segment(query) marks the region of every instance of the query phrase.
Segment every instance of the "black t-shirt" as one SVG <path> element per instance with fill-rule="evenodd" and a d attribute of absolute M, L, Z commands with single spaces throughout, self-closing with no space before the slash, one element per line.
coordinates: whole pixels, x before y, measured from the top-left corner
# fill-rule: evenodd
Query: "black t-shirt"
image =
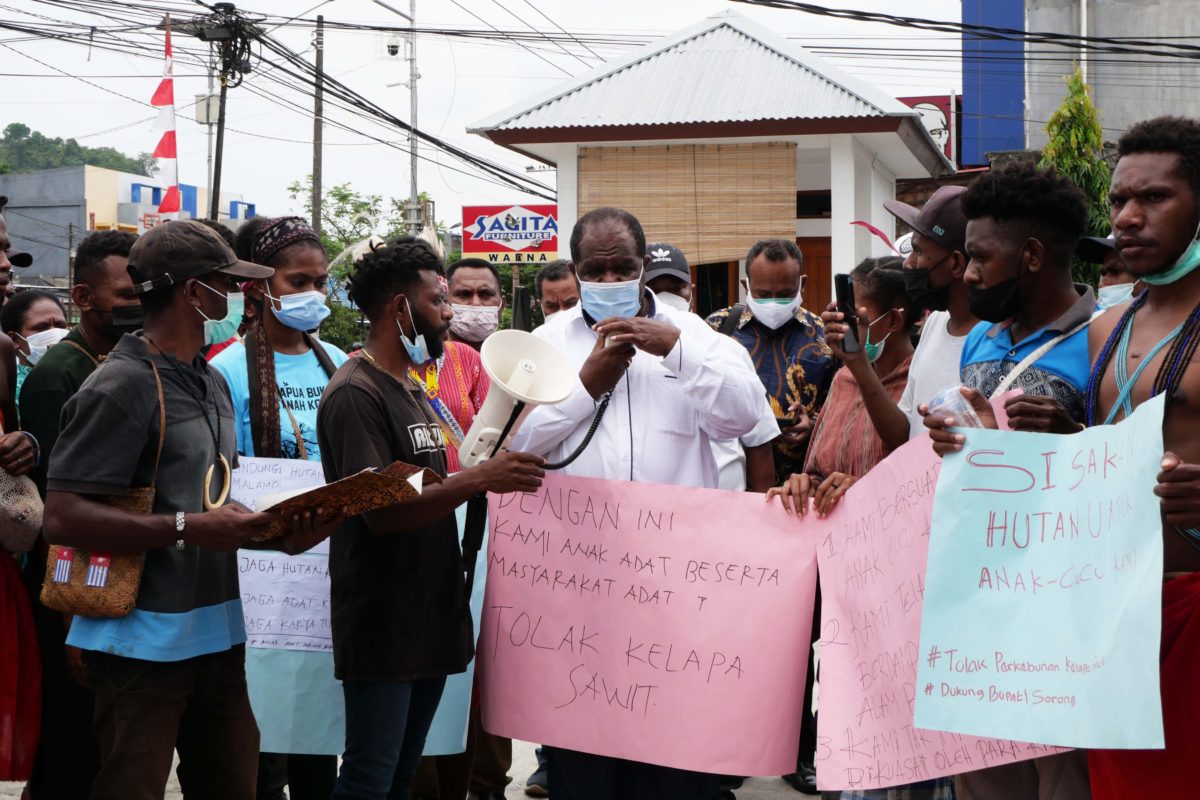
<path fill-rule="evenodd" d="M 38 440 L 44 456 L 40 465 L 30 474 L 44 498 L 46 491 L 46 478 L 49 465 L 49 455 L 54 449 L 60 430 L 60 420 L 63 407 L 98 366 L 100 357 L 86 340 L 80 328 L 76 327 L 69 332 L 62 342 L 50 348 L 26 378 L 19 400 L 21 425 L 23 429 L 33 434 Z"/>
<path fill-rule="evenodd" d="M 452 514 L 425 528 L 386 536 L 373 533 L 361 515 L 347 520 L 331 538 L 330 555 L 333 648 L 336 678 L 355 681 L 405 681 L 463 672 L 473 653 L 471 621 L 464 602 L 464 580 L 456 520 Z M 368 468 L 382 468 L 398 460 L 446 475 L 444 442 L 433 412 L 421 391 L 411 390 L 361 358 L 352 358 L 339 369 L 326 389 L 318 412 L 318 438 L 326 481 L 338 480 Z"/>

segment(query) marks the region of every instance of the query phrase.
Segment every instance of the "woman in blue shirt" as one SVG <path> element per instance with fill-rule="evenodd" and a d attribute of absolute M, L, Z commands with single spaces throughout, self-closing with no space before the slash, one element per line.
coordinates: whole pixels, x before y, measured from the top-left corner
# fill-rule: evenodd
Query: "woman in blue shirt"
<path fill-rule="evenodd" d="M 213 358 L 212 364 L 226 379 L 233 403 L 239 455 L 254 457 L 320 460 L 316 430 L 317 406 L 331 376 L 348 357 L 339 348 L 318 340 L 313 333 L 330 313 L 325 303 L 329 276 L 327 257 L 316 233 L 299 217 L 253 218 L 237 232 L 238 257 L 276 269 L 272 278 L 245 285 L 246 300 L 257 312 L 242 341 L 232 344 Z M 332 651 L 258 648 L 247 647 L 246 670 L 249 693 L 261 733 L 258 800 L 282 800 L 286 783 L 292 800 L 328 799 L 336 780 L 337 758 L 344 743 L 344 714 L 342 692 L 334 679 Z M 327 550 L 318 548 L 294 559 L 326 569 Z"/>

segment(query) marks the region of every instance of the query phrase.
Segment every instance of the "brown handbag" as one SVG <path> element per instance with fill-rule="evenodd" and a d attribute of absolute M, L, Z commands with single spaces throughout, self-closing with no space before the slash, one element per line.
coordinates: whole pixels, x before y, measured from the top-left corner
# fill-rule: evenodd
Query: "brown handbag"
<path fill-rule="evenodd" d="M 116 555 L 59 545 L 50 545 L 40 601 L 47 607 L 68 614 L 97 618 L 119 618 L 128 615 L 134 609 L 145 562 L 145 554 Z M 149 487 L 131 487 L 126 495 L 94 496 L 95 501 L 134 513 L 147 514 L 152 513 L 156 492 L 157 475 L 165 438 L 166 423 L 165 402 L 161 380 L 157 367 L 151 362 L 158 398 L 160 427 L 153 478 Z"/>

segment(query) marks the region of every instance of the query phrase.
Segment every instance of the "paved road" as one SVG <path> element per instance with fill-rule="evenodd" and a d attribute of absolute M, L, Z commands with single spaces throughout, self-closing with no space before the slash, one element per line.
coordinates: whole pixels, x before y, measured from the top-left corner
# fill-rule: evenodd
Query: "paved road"
<path fill-rule="evenodd" d="M 744 788 L 736 792 L 737 800 L 803 800 L 806 796 L 796 792 L 778 778 L 754 779 L 747 782 Z M 514 745 L 514 763 L 510 775 L 514 778 L 506 793 L 506 800 L 514 800 L 525 797 L 523 790 L 525 780 L 534 769 L 535 763 L 532 745 L 516 741 Z M 22 784 L 13 783 L 0 783 L 0 798 L 20 798 Z M 167 800 L 182 800 L 182 795 L 173 776 L 166 796 Z"/>

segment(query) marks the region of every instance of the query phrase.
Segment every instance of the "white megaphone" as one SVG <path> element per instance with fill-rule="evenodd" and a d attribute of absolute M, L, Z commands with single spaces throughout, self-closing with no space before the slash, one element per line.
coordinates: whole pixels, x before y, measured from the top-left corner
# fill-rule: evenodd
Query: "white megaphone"
<path fill-rule="evenodd" d="M 459 461 L 464 470 L 486 460 L 501 449 L 535 405 L 560 403 L 566 398 L 575 386 L 576 372 L 556 348 L 533 334 L 518 330 L 502 330 L 492 334 L 483 342 L 480 353 L 482 365 L 492 382 L 487 397 L 459 448 Z"/>

